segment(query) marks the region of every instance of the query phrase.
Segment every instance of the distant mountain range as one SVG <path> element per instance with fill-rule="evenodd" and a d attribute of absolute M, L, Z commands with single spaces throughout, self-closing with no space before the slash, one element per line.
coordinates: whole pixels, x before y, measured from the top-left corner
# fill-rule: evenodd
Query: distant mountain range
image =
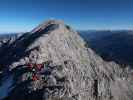
<path fill-rule="evenodd" d="M 126 64 L 133 65 L 133 51 L 132 53 L 133 49 L 133 31 L 126 31 L 122 30 L 124 31 L 81 31 L 79 32 L 82 37 L 87 41 L 90 48 L 91 48 L 98 54 L 103 58 L 108 61 L 115 61 L 120 64 Z"/>
<path fill-rule="evenodd" d="M 0 34 L 0 40 L 4 39 L 8 39 L 12 37 L 17 37 L 19 35 L 17 33 L 11 34 L 10 33 L 6 34 L 2 33 L 4 34 Z"/>

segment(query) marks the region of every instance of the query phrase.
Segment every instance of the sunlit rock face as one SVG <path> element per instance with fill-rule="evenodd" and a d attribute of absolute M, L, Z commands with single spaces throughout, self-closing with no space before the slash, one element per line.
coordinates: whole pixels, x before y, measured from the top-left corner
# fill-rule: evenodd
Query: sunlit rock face
<path fill-rule="evenodd" d="M 0 62 L 5 61 L 7 66 L 9 66 L 9 70 L 11 71 L 14 78 L 14 87 L 9 95 L 6 99 L 9 100 L 15 100 L 19 98 L 21 100 L 80 100 L 133 100 L 133 93 L 132 70 L 127 67 L 123 69 L 118 65 L 113 62 L 105 62 L 89 48 L 86 47 L 86 44 L 83 39 L 79 36 L 77 32 L 73 30 L 70 26 L 66 25 L 61 21 L 55 20 L 50 20 L 45 23 L 40 24 L 37 28 L 33 29 L 30 33 L 27 33 L 19 37 L 16 41 L 11 44 L 7 53 Z M 41 64 L 42 68 L 41 70 L 36 69 L 38 64 Z M 30 69 L 28 64 L 31 64 L 35 67 L 32 69 Z M 37 79 L 32 77 L 37 74 Z"/>

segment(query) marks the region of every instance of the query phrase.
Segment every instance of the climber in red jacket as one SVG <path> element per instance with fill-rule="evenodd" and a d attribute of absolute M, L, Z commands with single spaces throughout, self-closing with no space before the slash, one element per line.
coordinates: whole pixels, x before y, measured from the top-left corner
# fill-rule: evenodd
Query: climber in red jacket
<path fill-rule="evenodd" d="M 33 64 L 29 63 L 27 64 L 28 68 L 32 69 L 33 68 Z"/>
<path fill-rule="evenodd" d="M 42 64 L 36 64 L 37 70 L 41 71 L 41 70 L 43 66 Z"/>
<path fill-rule="evenodd" d="M 32 80 L 34 81 L 39 80 L 38 76 L 35 74 L 32 76 Z"/>

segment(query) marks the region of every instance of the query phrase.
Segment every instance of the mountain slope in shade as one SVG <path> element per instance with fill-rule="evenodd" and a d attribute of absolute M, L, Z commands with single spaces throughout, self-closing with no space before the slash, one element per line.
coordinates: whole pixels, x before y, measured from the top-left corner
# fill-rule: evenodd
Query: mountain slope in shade
<path fill-rule="evenodd" d="M 27 33 L 18 38 L 18 39 L 7 47 L 7 53 L 5 54 L 1 52 L 1 55 L 4 57 L 0 61 L 3 65 L 9 66 L 9 68 L 14 78 L 13 80 L 14 82 L 12 90 L 9 94 L 4 100 L 15 100 L 18 98 L 21 100 L 100 100 L 132 100 L 133 98 L 132 93 L 133 95 L 132 70 L 127 67 L 123 69 L 118 65 L 113 62 L 108 63 L 104 61 L 89 48 L 85 47 L 86 43 L 84 41 L 70 26 L 66 25 L 61 21 L 54 20 L 50 20 L 40 25 L 29 33 Z M 33 63 L 35 68 L 40 64 L 44 66 L 41 70 L 31 69 L 30 70 L 29 65 L 33 65 Z M 31 77 L 34 79 L 29 78 L 33 75 L 38 77 Z"/>
<path fill-rule="evenodd" d="M 131 65 L 132 67 L 133 63 L 133 57 L 132 59 L 133 52 L 132 54 L 133 46 L 132 42 L 133 40 L 133 31 L 126 31 L 122 30 L 124 31 L 105 31 L 91 32 L 85 31 L 87 32 L 80 32 L 81 36 L 89 43 L 91 48 L 98 54 L 103 57 L 104 60 L 111 61 L 111 60 L 116 62 L 120 64 L 124 64 Z"/>

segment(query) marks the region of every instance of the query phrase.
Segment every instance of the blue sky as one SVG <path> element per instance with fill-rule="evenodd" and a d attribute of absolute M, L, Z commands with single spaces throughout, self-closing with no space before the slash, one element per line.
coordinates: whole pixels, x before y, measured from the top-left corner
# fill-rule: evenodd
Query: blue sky
<path fill-rule="evenodd" d="M 95 29 L 99 30 L 110 29 L 133 29 L 133 0 L 0 0 L 0 33 L 3 32 L 22 32 L 29 31 L 35 27 L 43 21 L 52 18 L 65 20 L 65 23 L 69 24 L 75 29 L 83 30 L 88 29 Z"/>

